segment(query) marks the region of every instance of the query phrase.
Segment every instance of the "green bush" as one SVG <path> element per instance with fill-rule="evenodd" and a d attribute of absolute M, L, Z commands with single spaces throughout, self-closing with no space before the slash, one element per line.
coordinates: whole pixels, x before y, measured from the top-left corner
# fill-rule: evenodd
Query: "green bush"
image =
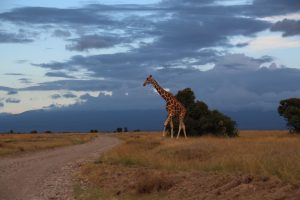
<path fill-rule="evenodd" d="M 289 129 L 291 133 L 300 133 L 300 99 L 298 98 L 291 98 L 289 99 L 281 100 L 278 108 L 278 112 L 280 116 L 284 117 L 287 122 L 287 126 Z"/>
<path fill-rule="evenodd" d="M 231 118 L 216 110 L 209 110 L 208 106 L 204 102 L 195 100 L 194 92 L 189 88 L 180 91 L 176 94 L 176 98 L 187 108 L 187 114 L 185 120 L 186 129 L 188 135 L 200 135 L 209 134 L 221 136 L 227 136 L 231 137 L 238 136 L 238 130 L 235 122 Z M 174 128 L 175 134 L 178 130 L 178 120 L 174 118 Z"/>

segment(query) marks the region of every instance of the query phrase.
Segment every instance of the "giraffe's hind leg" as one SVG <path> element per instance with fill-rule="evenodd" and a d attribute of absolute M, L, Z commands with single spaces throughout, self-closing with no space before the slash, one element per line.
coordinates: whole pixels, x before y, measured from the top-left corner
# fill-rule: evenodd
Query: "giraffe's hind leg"
<path fill-rule="evenodd" d="M 181 125 L 179 125 L 179 131 L 178 129 L 177 140 L 179 137 L 181 129 Z"/>
<path fill-rule="evenodd" d="M 169 114 L 164 124 L 163 136 L 164 138 L 165 134 L 166 128 L 171 118 L 171 114 L 170 116 Z"/>
<path fill-rule="evenodd" d="M 171 116 L 170 120 L 171 132 L 171 138 L 173 138 L 173 120 Z"/>
<path fill-rule="evenodd" d="M 179 117 L 179 130 L 177 136 L 177 140 L 179 138 L 181 129 L 183 129 L 183 131 L 185 138 L 187 138 L 186 133 L 186 131 L 184 121 L 185 113 L 182 113 Z"/>
<path fill-rule="evenodd" d="M 185 138 L 186 139 L 187 138 L 185 126 L 184 122 L 182 120 L 182 125 Z"/>
<path fill-rule="evenodd" d="M 179 124 L 179 128 L 177 136 L 177 140 L 179 138 L 181 129 L 182 129 L 182 124 L 180 120 Z"/>

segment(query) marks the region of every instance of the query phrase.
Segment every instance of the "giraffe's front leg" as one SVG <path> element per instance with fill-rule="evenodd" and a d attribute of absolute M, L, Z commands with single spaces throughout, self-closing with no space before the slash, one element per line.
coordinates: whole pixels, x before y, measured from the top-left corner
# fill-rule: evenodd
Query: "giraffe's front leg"
<path fill-rule="evenodd" d="M 171 117 L 169 114 L 164 124 L 163 136 L 164 138 L 165 134 L 166 128 L 171 118 Z"/>
<path fill-rule="evenodd" d="M 171 132 L 171 138 L 173 138 L 173 121 L 171 116 L 170 120 Z"/>

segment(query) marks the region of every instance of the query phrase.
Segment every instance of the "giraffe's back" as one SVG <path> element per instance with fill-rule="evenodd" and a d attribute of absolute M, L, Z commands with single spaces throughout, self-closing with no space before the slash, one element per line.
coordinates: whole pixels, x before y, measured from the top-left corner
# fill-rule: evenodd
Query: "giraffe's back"
<path fill-rule="evenodd" d="M 173 98 L 168 101 L 167 100 L 166 109 L 170 115 L 171 114 L 173 116 L 177 116 L 184 117 L 186 113 L 186 109 L 174 96 Z"/>

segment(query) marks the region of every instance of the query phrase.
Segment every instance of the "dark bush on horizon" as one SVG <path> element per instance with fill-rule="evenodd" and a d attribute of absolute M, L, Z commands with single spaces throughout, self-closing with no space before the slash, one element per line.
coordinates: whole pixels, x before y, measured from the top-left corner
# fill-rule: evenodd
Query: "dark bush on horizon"
<path fill-rule="evenodd" d="M 185 120 L 186 130 L 188 135 L 197 136 L 208 134 L 219 136 L 224 136 L 233 137 L 238 136 L 238 131 L 237 127 L 236 122 L 229 117 L 222 113 L 216 110 L 209 110 L 207 105 L 203 102 L 195 99 L 194 93 L 191 88 L 187 88 L 180 91 L 176 94 L 176 98 L 187 108 L 187 114 Z M 174 117 L 174 133 L 177 134 L 178 128 L 178 120 Z"/>
<path fill-rule="evenodd" d="M 123 128 L 119 128 L 121 127 L 117 128 L 115 132 L 119 132 L 117 133 L 123 132 Z"/>
<path fill-rule="evenodd" d="M 278 112 L 280 116 L 284 117 L 287 122 L 287 126 L 291 134 L 292 133 L 300 133 L 300 98 L 288 98 L 290 99 L 281 100 L 278 108 Z"/>

